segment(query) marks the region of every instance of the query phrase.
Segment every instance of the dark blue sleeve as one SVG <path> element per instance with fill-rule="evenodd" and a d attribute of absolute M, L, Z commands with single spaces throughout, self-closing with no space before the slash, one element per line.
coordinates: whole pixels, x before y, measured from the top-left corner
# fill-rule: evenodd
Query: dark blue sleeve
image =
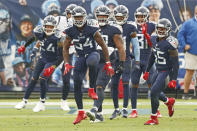
<path fill-rule="evenodd" d="M 150 36 L 155 30 L 155 24 L 153 23 L 149 23 L 147 27 L 148 27 L 147 31 Z"/>
<path fill-rule="evenodd" d="M 114 34 L 113 35 L 117 34 L 121 34 L 121 31 L 118 29 L 119 28 L 114 26 L 112 31 L 110 31 Z"/>
<path fill-rule="evenodd" d="M 72 38 L 72 33 L 74 32 L 70 29 L 73 27 L 71 27 L 67 29 L 63 32 L 69 37 Z"/>
<path fill-rule="evenodd" d="M 95 34 L 99 29 L 96 27 L 91 27 L 90 30 L 90 32 L 93 36 L 93 38 Z"/>
<path fill-rule="evenodd" d="M 151 68 L 155 61 L 155 57 L 153 51 L 152 51 L 151 55 L 150 55 L 148 64 L 146 70 L 146 72 L 149 72 Z"/>

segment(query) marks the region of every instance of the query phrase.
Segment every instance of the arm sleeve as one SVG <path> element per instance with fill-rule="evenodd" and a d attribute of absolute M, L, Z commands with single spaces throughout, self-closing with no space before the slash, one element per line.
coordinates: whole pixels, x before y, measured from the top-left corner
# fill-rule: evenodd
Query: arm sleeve
<path fill-rule="evenodd" d="M 172 80 L 176 80 L 178 75 L 179 65 L 178 56 L 176 55 L 172 55 L 174 56 L 170 55 L 169 59 L 172 66 L 172 74 L 170 78 Z M 169 50 L 172 51 L 177 51 L 175 50 Z"/>
<path fill-rule="evenodd" d="M 184 51 L 184 50 L 186 43 L 185 37 L 186 33 L 186 32 L 185 28 L 186 30 L 185 26 L 186 28 L 186 23 L 184 23 L 181 28 L 179 32 L 178 31 L 178 36 L 177 36 L 179 43 L 179 47 L 180 51 Z"/>
<path fill-rule="evenodd" d="M 155 57 L 153 52 L 152 52 L 149 58 L 148 67 L 147 65 L 146 72 L 149 72 L 151 68 L 155 61 Z"/>
<path fill-rule="evenodd" d="M 140 51 L 138 39 L 136 36 L 135 38 L 131 38 L 131 42 L 133 46 L 133 48 L 135 59 L 136 61 L 140 61 Z"/>
<path fill-rule="evenodd" d="M 59 47 L 58 50 L 58 57 L 54 64 L 56 67 L 60 65 L 58 64 L 61 64 L 63 60 L 63 58 L 62 51 L 63 51 L 62 47 Z"/>
<path fill-rule="evenodd" d="M 35 35 L 34 37 L 32 37 L 26 42 L 24 46 L 27 47 L 36 40 L 36 39 Z"/>

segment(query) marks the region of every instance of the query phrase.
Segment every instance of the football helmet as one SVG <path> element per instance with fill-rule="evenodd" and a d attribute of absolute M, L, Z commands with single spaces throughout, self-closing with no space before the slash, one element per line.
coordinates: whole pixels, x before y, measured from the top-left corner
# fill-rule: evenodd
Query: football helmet
<path fill-rule="evenodd" d="M 108 23 L 110 14 L 110 10 L 107 6 L 103 5 L 98 7 L 97 6 L 95 13 L 96 18 L 98 22 L 99 26 L 104 26 Z"/>
<path fill-rule="evenodd" d="M 68 14 L 72 14 L 73 9 L 78 5 L 74 4 L 70 4 L 66 7 L 65 12 L 66 16 L 68 16 Z"/>
<path fill-rule="evenodd" d="M 72 14 L 73 24 L 78 27 L 81 27 L 86 23 L 87 19 L 87 15 L 86 11 L 83 7 L 79 6 L 77 6 L 73 9 Z"/>
<path fill-rule="evenodd" d="M 54 16 L 53 15 L 49 15 L 45 17 L 43 21 L 43 31 L 47 34 L 45 35 L 50 35 L 54 34 L 57 28 L 57 22 Z"/>
<path fill-rule="evenodd" d="M 134 14 L 135 18 L 135 20 L 136 24 L 140 25 L 146 23 L 148 21 L 149 17 L 149 11 L 146 7 L 140 6 L 142 7 L 137 8 Z"/>
<path fill-rule="evenodd" d="M 115 20 L 118 25 L 124 25 L 122 24 L 126 23 L 127 20 L 129 15 L 129 12 L 127 7 L 123 5 L 120 5 L 116 7 L 116 9 L 115 7 L 113 12 L 114 14 Z"/>
<path fill-rule="evenodd" d="M 160 19 L 159 19 L 158 23 L 156 25 L 156 33 L 158 37 L 165 37 L 169 36 L 170 32 L 172 28 L 172 24 L 171 23 L 168 19 L 164 18 Z"/>

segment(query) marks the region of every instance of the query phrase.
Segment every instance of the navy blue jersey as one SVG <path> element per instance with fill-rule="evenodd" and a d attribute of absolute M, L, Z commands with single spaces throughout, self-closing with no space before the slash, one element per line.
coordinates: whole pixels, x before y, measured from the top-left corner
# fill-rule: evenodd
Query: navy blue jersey
<path fill-rule="evenodd" d="M 35 37 L 39 40 L 41 45 L 40 56 L 44 61 L 49 62 L 55 61 L 57 60 L 59 55 L 58 50 L 59 52 L 58 48 L 58 44 L 60 40 L 60 38 L 56 35 L 58 34 L 49 35 L 51 36 L 46 37 L 45 33 L 42 30 L 42 28 L 38 27 L 37 26 L 34 30 Z"/>
<path fill-rule="evenodd" d="M 137 25 L 137 31 L 138 29 L 137 34 L 139 43 L 140 51 L 140 59 L 143 60 L 147 60 L 149 55 L 151 52 L 151 48 L 148 44 L 146 39 L 142 33 L 142 30 L 141 25 Z M 151 22 L 152 23 L 148 22 L 146 23 L 147 25 L 147 32 L 151 37 L 152 32 L 153 33 L 155 29 L 155 24 Z"/>
<path fill-rule="evenodd" d="M 115 26 L 107 24 L 108 25 L 100 27 L 100 32 L 107 46 L 110 47 L 116 48 L 115 44 L 113 40 L 114 35 L 117 34 L 121 34 L 121 32 L 119 28 Z"/>
<path fill-rule="evenodd" d="M 130 50 L 131 36 L 134 32 L 137 32 L 137 30 L 135 26 L 130 22 L 126 22 L 126 23 L 122 25 L 122 29 L 123 31 L 122 36 L 123 34 L 124 47 L 126 50 L 126 56 L 127 58 L 130 57 Z"/>
<path fill-rule="evenodd" d="M 78 30 L 78 28 L 74 25 L 71 27 L 65 30 L 66 35 L 71 38 L 75 47 L 75 49 L 78 55 L 81 56 L 85 56 L 89 54 L 94 51 L 96 51 L 96 48 L 97 46 L 95 41 L 94 38 L 95 33 L 99 30 L 97 29 L 99 28 L 85 24 L 83 28 L 83 31 L 82 32 Z"/>
<path fill-rule="evenodd" d="M 153 36 L 151 37 L 151 41 L 153 44 L 153 51 L 155 59 L 155 63 L 157 70 L 161 71 L 165 71 L 168 70 L 168 71 L 172 69 L 172 64 L 170 60 L 169 50 L 176 50 L 178 45 L 177 39 L 171 36 L 170 36 L 166 39 L 159 41 L 158 42 L 158 38 L 157 36 Z"/>

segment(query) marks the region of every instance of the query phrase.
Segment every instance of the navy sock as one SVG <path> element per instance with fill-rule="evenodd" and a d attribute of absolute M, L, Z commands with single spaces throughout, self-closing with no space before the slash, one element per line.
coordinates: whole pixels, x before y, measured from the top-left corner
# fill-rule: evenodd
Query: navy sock
<path fill-rule="evenodd" d="M 28 99 L 35 87 L 37 80 L 31 80 L 31 81 L 28 86 L 24 96 L 24 99 Z"/>
<path fill-rule="evenodd" d="M 89 66 L 89 84 L 90 88 L 92 88 L 96 89 L 96 82 L 97 74 L 97 70 L 96 66 Z"/>
<path fill-rule="evenodd" d="M 82 95 L 81 87 L 82 85 L 82 81 L 80 80 L 81 81 L 76 81 L 75 79 L 74 84 L 74 94 L 75 100 L 77 104 L 78 109 L 83 109 Z"/>
<path fill-rule="evenodd" d="M 137 107 L 137 100 L 138 92 L 138 88 L 133 88 L 132 86 L 131 91 L 131 101 L 132 109 L 136 109 Z"/>
<path fill-rule="evenodd" d="M 47 88 L 48 84 L 47 85 L 47 80 L 43 79 L 40 79 L 40 84 L 41 92 L 40 97 L 41 99 L 45 99 L 46 97 Z"/>
<path fill-rule="evenodd" d="M 97 113 L 98 112 L 102 112 L 102 104 L 98 109 Z"/>
<path fill-rule="evenodd" d="M 67 99 L 70 89 L 70 81 L 69 83 L 67 82 L 68 83 L 63 83 L 62 94 L 62 99 L 65 100 Z"/>
<path fill-rule="evenodd" d="M 111 87 L 112 91 L 112 96 L 115 110 L 117 108 L 119 108 L 119 100 L 118 102 L 119 91 L 118 87 L 119 83 L 118 85 L 112 85 L 112 89 Z"/>
<path fill-rule="evenodd" d="M 129 84 L 123 84 L 123 91 L 124 99 L 123 104 L 123 108 L 127 108 L 128 107 L 129 95 Z"/>
<path fill-rule="evenodd" d="M 98 96 L 98 100 L 95 100 L 94 102 L 94 106 L 95 106 L 99 109 L 103 102 L 104 98 L 104 92 L 103 88 L 96 88 L 96 93 Z"/>

